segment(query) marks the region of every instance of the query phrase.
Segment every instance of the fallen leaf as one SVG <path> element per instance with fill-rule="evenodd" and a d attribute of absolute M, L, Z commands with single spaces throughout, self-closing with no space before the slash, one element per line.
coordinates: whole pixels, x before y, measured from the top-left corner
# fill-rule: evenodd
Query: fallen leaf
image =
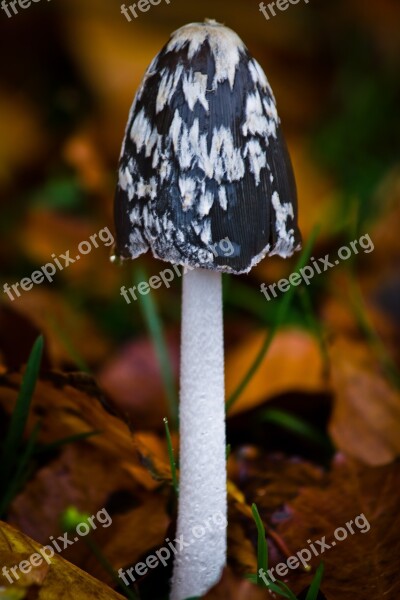
<path fill-rule="evenodd" d="M 296 496 L 288 505 L 287 518 L 281 521 L 277 528 L 278 533 L 284 537 L 290 547 L 296 552 L 308 548 L 311 555 L 309 562 L 314 569 L 322 560 L 325 566 L 325 573 L 321 588 L 328 600 L 380 600 L 384 598 L 396 600 L 400 593 L 400 582 L 398 576 L 398 557 L 400 553 L 400 540 L 398 534 L 400 519 L 398 508 L 400 497 L 400 465 L 396 463 L 378 468 L 365 467 L 338 455 L 329 476 L 328 484 L 318 489 L 306 486 L 300 487 Z M 312 573 L 308 575 L 288 569 L 287 583 L 293 589 L 299 591 L 311 582 Z M 324 548 L 324 552 L 314 557 L 309 540 L 319 552 Z M 317 543 L 325 536 L 329 548 Z M 346 527 L 349 522 L 354 534 Z M 337 538 L 332 534 L 339 528 Z"/>
<path fill-rule="evenodd" d="M 94 598 L 101 600 L 123 600 L 122 596 L 68 562 L 56 554 L 51 559 L 51 563 L 47 564 L 43 559 L 43 564 L 33 568 L 29 573 L 25 574 L 18 571 L 19 577 L 17 585 L 11 584 L 2 574 L 2 589 L 13 594 L 14 590 L 22 590 L 24 597 L 31 592 L 37 600 L 76 600 Z M 0 564 L 10 567 L 17 565 L 39 551 L 40 545 L 6 523 L 0 522 Z M 29 567 L 24 565 L 24 569 Z"/>
<path fill-rule="evenodd" d="M 163 427 L 163 418 L 169 414 L 164 384 L 162 379 L 159 362 L 156 355 L 152 341 L 148 339 L 137 339 L 121 348 L 117 355 L 110 359 L 97 374 L 97 378 L 101 386 L 113 400 L 117 406 L 135 422 L 139 423 L 142 430 L 146 429 Z M 179 363 L 179 334 L 168 335 L 168 347 L 175 379 L 178 379 Z"/>
<path fill-rule="evenodd" d="M 42 542 L 59 531 L 59 519 L 61 512 L 71 505 L 76 505 L 80 511 L 93 513 L 109 504 L 118 512 L 118 497 L 122 495 L 129 500 L 125 510 L 134 509 L 151 501 L 150 493 L 163 484 L 162 474 L 170 478 L 170 472 L 166 444 L 153 434 L 132 434 L 123 422 L 105 410 L 100 402 L 104 398 L 91 377 L 47 373 L 47 379 L 38 380 L 33 399 L 27 427 L 26 435 L 31 434 L 36 422 L 41 421 L 39 444 L 53 444 L 59 440 L 87 432 L 95 431 L 99 433 L 87 439 L 67 444 L 45 456 L 23 490 L 12 503 L 8 519 Z M 21 381 L 19 373 L 2 377 L 0 389 L 0 405 L 9 415 L 12 411 Z M 162 473 L 160 480 L 152 479 L 149 465 L 142 460 L 145 454 Z M 166 504 L 167 498 L 162 493 L 157 496 L 161 504 Z M 44 507 L 43 497 L 48 498 Z"/>
<path fill-rule="evenodd" d="M 332 437 L 337 447 L 344 452 L 372 466 L 384 465 L 396 459 L 400 454 L 400 393 L 388 380 L 382 372 L 382 368 L 373 350 L 364 343 L 338 338 L 333 344 L 330 351 L 331 359 L 332 383 L 335 393 L 334 406 L 329 428 Z"/>
<path fill-rule="evenodd" d="M 138 508 L 119 515 L 114 515 L 112 526 L 108 529 L 99 529 L 96 539 L 104 554 L 116 570 L 123 567 L 128 567 L 137 563 L 140 559 L 153 553 L 153 549 L 157 549 L 164 546 L 170 519 L 166 513 L 165 504 L 165 498 L 161 495 L 149 495 L 144 503 Z M 81 566 L 94 576 L 100 578 L 108 584 L 112 584 L 112 578 L 106 573 L 93 554 L 88 554 L 87 559 Z"/>
<path fill-rule="evenodd" d="M 82 218 L 58 213 L 54 210 L 33 208 L 27 214 L 25 221 L 21 225 L 18 237 L 20 251 L 36 266 L 35 271 L 50 263 L 54 266 L 48 268 L 49 273 L 56 272 L 51 276 L 53 282 L 68 282 L 77 285 L 88 293 L 102 297 L 109 297 L 111 292 L 118 292 L 120 272 L 110 261 L 114 239 L 113 226 L 108 218 L 102 217 L 100 222 L 94 223 Z M 21 296 L 31 295 L 35 287 L 30 292 L 23 291 Z M 41 286 L 45 287 L 48 283 L 46 278 Z M 101 239 L 99 232 L 104 230 Z M 25 273 L 28 278 L 32 273 Z"/>
<path fill-rule="evenodd" d="M 34 328 L 44 333 L 46 340 L 46 352 L 50 358 L 52 366 L 56 367 L 66 364 L 75 363 L 75 353 L 88 364 L 95 364 L 106 358 L 111 352 L 111 345 L 98 330 L 90 315 L 83 313 L 74 307 L 59 293 L 55 290 L 46 288 L 38 288 L 21 294 L 20 298 L 16 298 L 13 302 L 7 298 L 6 303 L 8 311 L 15 311 L 21 318 L 29 320 Z"/>
<path fill-rule="evenodd" d="M 324 377 L 324 365 L 320 347 L 317 340 L 311 335 L 305 331 L 296 329 L 280 330 L 275 336 L 261 364 L 244 391 L 228 413 L 232 415 L 253 408 L 280 394 L 296 391 L 311 393 L 319 393 L 327 390 L 327 384 Z M 228 398 L 245 376 L 262 346 L 266 333 L 257 332 L 251 335 L 239 346 L 228 354 L 226 362 L 226 394 Z"/>

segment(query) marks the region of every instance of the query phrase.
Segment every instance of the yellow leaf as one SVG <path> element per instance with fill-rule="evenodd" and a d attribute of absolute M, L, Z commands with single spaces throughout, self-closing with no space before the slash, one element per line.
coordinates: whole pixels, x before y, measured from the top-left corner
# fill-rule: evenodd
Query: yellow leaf
<path fill-rule="evenodd" d="M 262 363 L 244 391 L 232 408 L 229 414 L 234 414 L 251 409 L 280 394 L 296 391 L 311 393 L 326 391 L 326 384 L 323 373 L 324 369 L 323 359 L 317 340 L 307 332 L 295 329 L 290 329 L 277 333 Z M 228 355 L 226 366 L 226 396 L 229 397 L 243 379 L 261 348 L 266 334 L 259 332 L 250 336 L 236 349 Z"/>
<path fill-rule="evenodd" d="M 14 571 L 18 577 L 17 583 L 10 584 L 3 572 L 1 582 L 2 587 L 0 596 L 2 600 L 15 600 L 26 597 L 31 587 L 35 597 L 39 600 L 87 600 L 87 598 L 95 598 L 99 600 L 123 600 L 122 596 L 68 562 L 56 554 L 47 563 L 44 559 L 38 566 L 24 564 L 23 568 L 27 572 L 30 565 L 32 570 L 24 574 L 18 569 Z M 41 546 L 19 531 L 4 523 L 0 522 L 0 564 L 8 568 L 19 565 L 21 561 L 29 561 L 30 557 L 38 553 Z M 39 559 L 36 555 L 35 563 L 39 563 Z M 10 577 L 15 580 L 10 573 Z"/>

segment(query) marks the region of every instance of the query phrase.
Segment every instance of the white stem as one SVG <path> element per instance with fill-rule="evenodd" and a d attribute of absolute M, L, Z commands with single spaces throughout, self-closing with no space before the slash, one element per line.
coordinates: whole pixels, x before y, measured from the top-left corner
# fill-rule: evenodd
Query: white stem
<path fill-rule="evenodd" d="M 226 536 L 227 514 L 225 420 L 223 328 L 221 273 L 200 269 L 196 269 L 183 275 L 181 351 L 180 428 L 180 471 L 177 537 L 187 545 L 175 557 L 172 585 L 171 600 L 180 600 L 205 594 L 218 580 L 226 561 Z"/>

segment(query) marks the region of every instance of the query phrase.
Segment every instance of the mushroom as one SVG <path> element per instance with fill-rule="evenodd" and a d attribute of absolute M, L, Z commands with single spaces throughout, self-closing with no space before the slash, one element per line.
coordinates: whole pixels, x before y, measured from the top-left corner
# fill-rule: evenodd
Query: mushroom
<path fill-rule="evenodd" d="M 262 69 L 234 31 L 212 20 L 192 24 L 179 28 L 152 62 L 144 76 L 131 108 L 120 158 L 118 183 L 115 200 L 116 254 L 123 259 L 133 259 L 151 249 L 153 257 L 185 267 L 183 279 L 180 384 L 180 475 L 177 532 L 181 547 L 175 557 L 171 599 L 178 600 L 202 595 L 218 581 L 226 561 L 226 527 L 227 519 L 224 366 L 221 273 L 246 274 L 267 255 L 291 256 L 300 246 L 300 235 L 297 226 L 297 203 L 295 182 L 289 156 L 281 131 L 274 96 Z"/>

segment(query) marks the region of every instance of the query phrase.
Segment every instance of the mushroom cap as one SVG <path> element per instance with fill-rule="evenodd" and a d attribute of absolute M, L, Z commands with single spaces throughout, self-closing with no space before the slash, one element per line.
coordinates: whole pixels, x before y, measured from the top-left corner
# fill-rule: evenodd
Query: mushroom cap
<path fill-rule="evenodd" d="M 297 225 L 297 194 L 291 162 L 281 130 L 274 97 L 264 72 L 234 31 L 214 21 L 207 20 L 203 23 L 191 23 L 176 31 L 148 68 L 131 107 L 120 158 L 118 183 L 115 197 L 116 255 L 123 259 L 135 258 L 151 249 L 154 257 L 176 264 L 239 274 L 247 272 L 267 255 L 291 256 L 300 246 L 300 235 Z"/>

